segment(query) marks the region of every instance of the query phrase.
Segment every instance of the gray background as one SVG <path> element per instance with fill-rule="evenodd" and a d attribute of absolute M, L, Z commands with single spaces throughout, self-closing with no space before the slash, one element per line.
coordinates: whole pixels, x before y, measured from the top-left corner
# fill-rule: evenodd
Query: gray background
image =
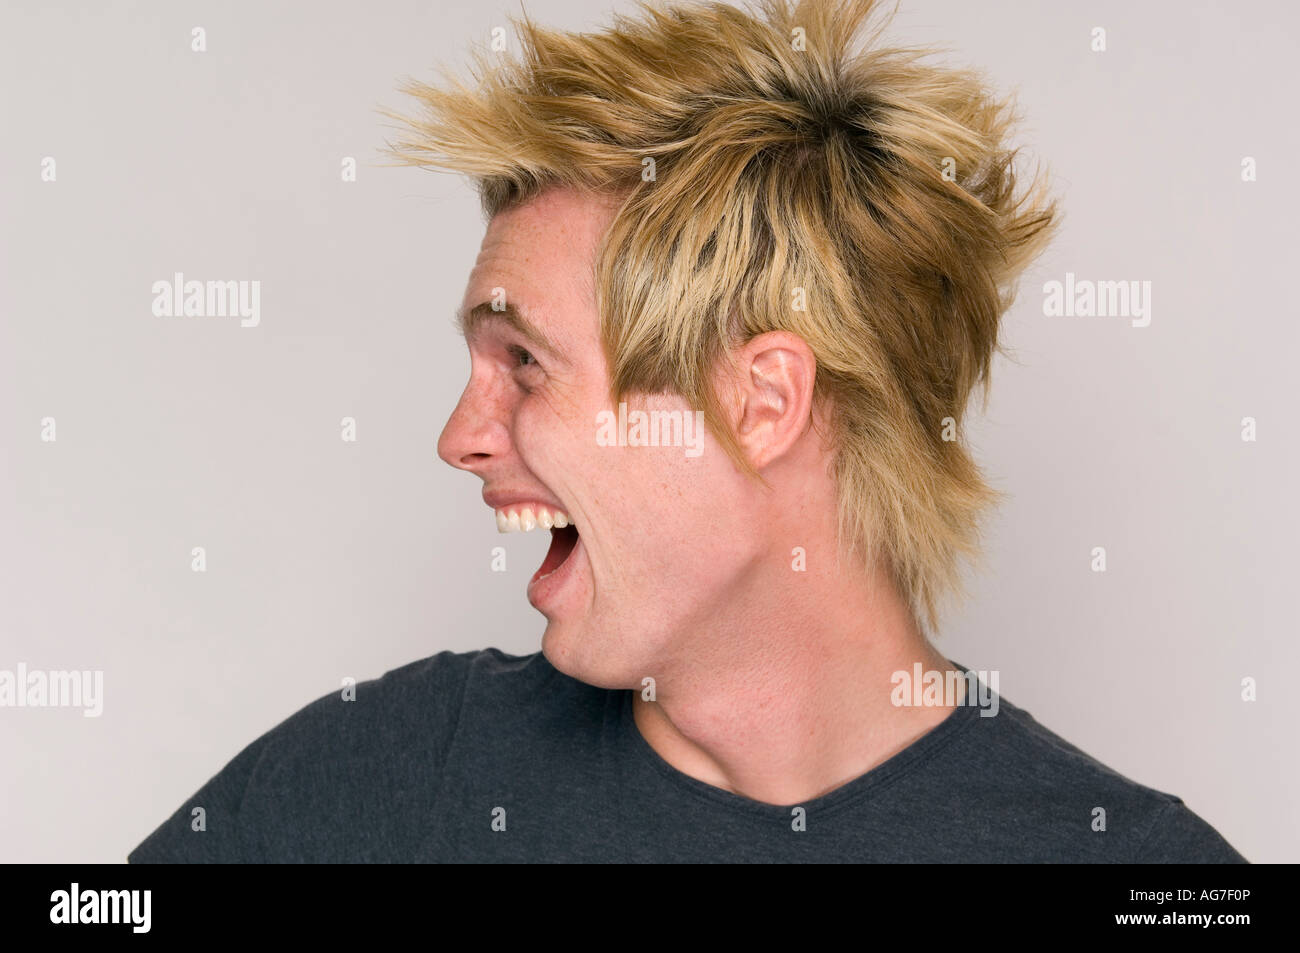
<path fill-rule="evenodd" d="M 407 108 L 395 88 L 404 75 L 434 80 L 436 63 L 457 65 L 519 6 L 507 2 L 4 3 L 0 21 L 0 263 L 0 485 L 0 668 L 103 669 L 104 715 L 93 720 L 72 709 L 0 709 L 0 860 L 116 862 L 247 743 L 314 698 L 445 648 L 535 652 L 544 623 L 522 594 L 546 547 L 542 535 L 499 537 L 475 478 L 437 460 L 435 441 L 468 375 L 468 357 L 450 325 L 483 231 L 474 193 L 455 176 L 377 166 L 386 125 L 377 107 Z M 998 360 L 989 412 L 974 421 L 973 438 L 991 481 L 1011 498 L 989 527 L 987 564 L 937 645 L 966 666 L 1000 671 L 1002 693 L 1075 744 L 1135 780 L 1179 795 L 1253 861 L 1300 861 L 1295 727 L 1297 476 L 1294 295 L 1297 129 L 1286 103 L 1294 89 L 1296 7 L 1286 2 L 1185 3 L 905 0 L 890 37 L 946 45 L 1005 89 L 1019 88 L 1027 147 L 1049 164 L 1067 215 L 1063 233 L 1026 279 L 1005 331 L 1017 361 Z M 191 278 L 261 280 L 261 326 L 241 329 L 237 318 L 155 318 L 150 284 L 177 271 Z M 1041 285 L 1070 271 L 1081 278 L 1153 281 L 1152 325 L 1135 329 L 1123 318 L 1045 318 Z M 545 25 L 594 29 L 627 3 L 530 0 L 526 9 Z M 489 572 L 490 549 L 507 546 L 510 571 Z M 1107 27 L 1109 51 L 1089 51 L 1091 27 Z M 341 417 L 358 419 L 358 443 L 339 440 Z M 191 547 L 207 547 L 208 572 L 190 572 Z M 1109 572 L 1090 572 L 1090 550 L 1107 547 Z M 1255 156 L 1260 180 L 1240 182 L 1240 159 Z M 1258 418 L 1258 442 L 1241 442 L 1241 417 Z M 361 164 L 355 184 L 339 180 L 342 156 Z M 207 29 L 208 52 L 190 52 L 191 27 Z M 44 416 L 58 419 L 58 443 L 39 440 Z M 58 182 L 40 181 L 42 157 L 58 160 Z M 1245 676 L 1259 680 L 1258 702 L 1240 700 Z"/>

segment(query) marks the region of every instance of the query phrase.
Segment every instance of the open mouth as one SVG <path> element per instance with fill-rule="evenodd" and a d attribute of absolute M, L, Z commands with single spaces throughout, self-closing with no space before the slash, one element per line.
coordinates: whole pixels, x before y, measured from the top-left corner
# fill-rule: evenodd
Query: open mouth
<path fill-rule="evenodd" d="M 563 568 L 570 560 L 579 543 L 580 535 L 571 518 L 562 510 L 545 504 L 531 503 L 506 506 L 496 509 L 496 516 L 499 532 L 527 532 L 537 529 L 548 529 L 551 534 L 551 544 L 541 565 L 530 581 L 530 588 Z"/>
<path fill-rule="evenodd" d="M 569 559 L 577 545 L 579 537 L 576 527 L 570 525 L 563 528 L 552 528 L 550 532 L 552 537 L 551 544 L 541 565 L 533 577 L 533 581 L 545 578 L 558 569 Z"/>

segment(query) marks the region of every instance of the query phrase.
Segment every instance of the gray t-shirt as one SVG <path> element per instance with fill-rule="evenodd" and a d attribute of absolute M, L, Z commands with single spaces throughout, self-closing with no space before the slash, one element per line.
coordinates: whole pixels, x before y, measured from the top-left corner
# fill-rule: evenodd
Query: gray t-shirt
<path fill-rule="evenodd" d="M 1124 778 L 1041 726 L 1027 713 L 1001 698 L 994 717 L 981 717 L 978 706 L 963 706 L 898 754 L 829 793 L 796 806 L 766 805 L 709 785 L 672 768 L 643 740 L 632 717 L 632 691 L 594 688 L 558 672 L 541 653 L 520 657 L 489 649 L 464 653 L 443 652 L 356 686 L 355 701 L 336 693 L 317 700 L 248 746 L 131 853 L 130 862 L 1242 862 L 1243 857 L 1179 799 Z M 194 830 L 194 807 L 204 808 L 204 830 Z M 1098 828 L 1096 808 L 1104 808 L 1105 830 Z"/>

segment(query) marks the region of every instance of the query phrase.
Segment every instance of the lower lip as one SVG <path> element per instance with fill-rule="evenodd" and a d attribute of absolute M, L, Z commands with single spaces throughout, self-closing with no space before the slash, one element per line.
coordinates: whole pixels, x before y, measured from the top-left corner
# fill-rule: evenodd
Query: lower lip
<path fill-rule="evenodd" d="M 534 576 L 530 581 L 527 588 L 527 598 L 534 607 L 542 609 L 545 604 L 553 602 L 570 577 L 576 573 L 576 565 L 580 556 L 584 554 L 582 538 L 579 536 L 572 551 L 561 565 L 543 577 Z"/>

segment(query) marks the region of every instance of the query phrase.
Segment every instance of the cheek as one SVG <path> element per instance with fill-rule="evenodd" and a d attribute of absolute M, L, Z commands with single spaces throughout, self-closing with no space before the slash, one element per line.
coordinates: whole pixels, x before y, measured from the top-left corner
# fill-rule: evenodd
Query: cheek
<path fill-rule="evenodd" d="M 749 563 L 762 545 L 762 527 L 754 524 L 750 515 L 758 507 L 729 463 L 717 455 L 686 461 L 677 450 L 677 455 L 661 460 L 652 474 L 647 471 L 636 484 L 645 494 L 642 517 L 645 531 L 665 579 L 674 580 L 674 588 L 683 593 L 707 591 L 727 583 Z M 636 451 L 653 455 L 665 452 L 653 450 Z"/>
<path fill-rule="evenodd" d="M 513 414 L 513 433 L 514 443 L 525 463 L 539 474 L 570 474 L 580 470 L 580 463 L 587 450 L 587 431 L 574 408 L 539 393 L 522 396 Z"/>
<path fill-rule="evenodd" d="M 710 549 L 714 539 L 713 506 L 702 507 L 702 488 L 692 473 L 684 473 L 676 461 L 666 460 L 664 455 L 681 452 L 673 449 L 625 447 L 621 448 L 599 447 L 596 471 L 606 490 L 604 511 L 607 519 L 615 519 L 623 531 L 619 537 L 629 542 L 633 551 L 628 560 L 663 581 L 684 577 L 688 579 L 710 570 Z"/>

